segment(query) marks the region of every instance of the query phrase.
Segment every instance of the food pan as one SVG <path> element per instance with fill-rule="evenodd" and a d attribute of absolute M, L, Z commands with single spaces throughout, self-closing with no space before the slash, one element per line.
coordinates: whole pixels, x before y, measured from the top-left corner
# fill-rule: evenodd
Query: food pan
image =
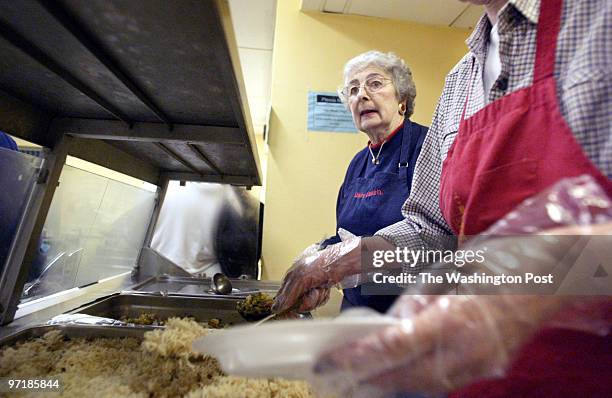
<path fill-rule="evenodd" d="M 137 318 L 144 313 L 154 315 L 157 320 L 164 321 L 171 317 L 192 317 L 198 322 L 206 322 L 213 318 L 221 320 L 222 324 L 230 325 L 246 322 L 236 310 L 236 304 L 239 298 L 213 297 L 158 296 L 142 294 L 117 294 L 83 306 L 69 312 L 79 313 L 121 320 L 123 318 Z"/>
<path fill-rule="evenodd" d="M 211 278 L 180 277 L 165 275 L 161 275 L 149 278 L 130 288 L 131 291 L 146 292 L 152 293 L 159 292 L 164 292 L 168 294 L 213 297 L 218 296 L 211 291 Z M 274 296 L 280 287 L 279 282 L 252 280 L 230 279 L 232 283 L 233 289 L 231 295 L 224 295 L 221 297 L 239 297 L 243 298 L 247 295 L 259 292 L 264 292 Z"/>
<path fill-rule="evenodd" d="M 132 337 L 142 339 L 145 332 L 159 328 L 154 326 L 95 326 L 73 325 L 47 325 L 43 326 L 36 326 L 27 328 L 0 339 L 0 348 L 4 347 L 8 345 L 13 345 L 18 342 L 28 340 L 42 336 L 46 333 L 53 330 L 60 330 L 64 336 L 71 338 L 76 338 L 80 337 L 89 338 L 111 338 Z"/>

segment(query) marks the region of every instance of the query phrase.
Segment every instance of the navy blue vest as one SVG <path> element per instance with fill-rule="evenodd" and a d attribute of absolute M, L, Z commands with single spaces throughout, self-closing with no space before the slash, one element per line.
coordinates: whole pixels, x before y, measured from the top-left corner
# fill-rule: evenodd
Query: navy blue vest
<path fill-rule="evenodd" d="M 370 236 L 379 230 L 403 219 L 401 208 L 409 194 L 416 162 L 428 128 L 407 120 L 383 146 L 378 157 L 379 164 L 374 164 L 370 151 L 367 147 L 357 153 L 350 164 L 338 196 L 336 215 L 338 228 L 342 228 L 358 236 Z M 367 306 L 384 313 L 391 305 L 397 296 L 373 295 L 361 295 L 361 286 L 349 289 L 344 289 L 343 309 L 354 306 Z M 325 246 L 341 241 L 337 235 L 323 242 Z M 380 147 L 372 148 L 374 155 L 378 155 Z"/>

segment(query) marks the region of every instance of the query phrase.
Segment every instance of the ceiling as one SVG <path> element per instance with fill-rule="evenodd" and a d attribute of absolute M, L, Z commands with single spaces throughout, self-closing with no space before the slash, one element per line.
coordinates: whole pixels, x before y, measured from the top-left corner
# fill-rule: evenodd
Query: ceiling
<path fill-rule="evenodd" d="M 379 0 L 375 1 L 369 0 L 302 0 L 301 11 L 327 12 L 332 13 L 368 16 L 416 22 L 425 24 L 440 25 L 463 28 L 472 28 L 483 13 L 482 7 L 470 5 L 454 0 Z"/>
<path fill-rule="evenodd" d="M 276 0 L 229 0 L 229 5 L 238 48 L 241 66 L 254 130 L 255 134 L 261 134 L 266 123 L 270 102 L 272 55 L 276 8 Z"/>
<path fill-rule="evenodd" d="M 266 123 L 270 104 L 270 96 L 272 61 L 276 7 L 277 0 L 228 0 L 233 23 L 253 126 L 256 134 L 261 134 Z M 410 21 L 427 24 L 467 28 L 473 27 L 483 12 L 482 8 L 465 4 L 454 0 L 301 0 L 301 11 L 314 12 L 327 12 L 351 15 L 359 15 Z"/>

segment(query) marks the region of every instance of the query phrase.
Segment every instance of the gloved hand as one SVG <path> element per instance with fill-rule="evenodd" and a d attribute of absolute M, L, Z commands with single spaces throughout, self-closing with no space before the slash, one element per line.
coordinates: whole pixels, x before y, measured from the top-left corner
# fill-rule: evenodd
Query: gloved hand
<path fill-rule="evenodd" d="M 330 289 L 326 288 L 319 288 L 310 290 L 302 296 L 301 300 L 287 311 L 283 312 L 279 312 L 275 319 L 279 320 L 290 319 L 296 319 L 300 318 L 302 314 L 306 313 L 326 304 L 330 297 Z"/>
<path fill-rule="evenodd" d="M 331 288 L 316 288 L 309 291 L 303 295 L 300 304 L 297 306 L 296 311 L 302 313 L 313 311 L 317 308 L 326 304 L 330 297 Z"/>
<path fill-rule="evenodd" d="M 286 314 L 289 318 L 300 312 L 304 313 L 309 312 L 325 304 L 330 299 L 330 288 L 316 288 L 310 290 L 304 294 L 299 304 L 291 311 Z M 321 247 L 320 243 L 314 243 L 306 248 L 294 261 L 295 263 L 315 254 L 321 250 Z"/>
<path fill-rule="evenodd" d="M 399 298 L 387 314 L 402 320 L 398 325 L 384 328 L 378 332 L 345 344 L 321 356 L 315 366 L 315 373 L 321 377 L 313 382 L 342 396 L 348 396 L 351 388 L 361 392 L 367 385 L 369 396 L 374 396 L 376 392 L 407 391 L 431 394 L 448 392 L 483 377 L 501 376 L 520 347 L 544 324 L 576 328 L 584 332 L 605 335 L 610 333 L 610 322 L 596 313 L 598 299 L 584 296 L 516 295 L 502 289 L 497 290 L 498 295 L 481 295 L 483 286 L 466 284 L 457 287 L 467 295 L 406 295 Z M 491 275 L 515 274 L 526 270 L 549 270 L 560 264 L 558 252 L 579 247 L 572 244 L 581 236 L 529 237 L 530 244 L 525 243 L 525 237 L 513 238 L 514 233 L 542 233 L 556 227 L 555 234 L 562 232 L 590 235 L 601 234 L 605 235 L 611 232 L 612 202 L 588 176 L 562 181 L 540 195 L 526 201 L 483 235 L 493 232 L 506 238 L 480 236 L 473 245 L 483 244 L 495 250 L 480 267 Z M 585 246 L 585 257 L 609 259 L 612 245 L 601 245 L 599 241 L 591 248 Z M 339 384 L 337 380 L 347 380 L 349 385 Z M 426 291 L 422 285 L 417 288 Z"/>
<path fill-rule="evenodd" d="M 318 382 L 328 390 L 337 388 L 340 384 L 330 381 L 342 379 L 352 388 L 359 389 L 367 384 L 371 395 L 373 386 L 380 392 L 405 391 L 433 394 L 448 392 L 477 378 L 501 375 L 518 348 L 527 340 L 543 321 L 556 311 L 564 299 L 556 296 L 400 296 L 388 314 L 404 320 L 400 325 L 385 328 L 379 332 L 349 343 L 323 355 L 315 365 L 315 372 L 323 378 Z M 345 396 L 349 395 L 346 390 L 332 392 Z"/>
<path fill-rule="evenodd" d="M 322 250 L 312 250 L 312 246 L 306 249 L 295 261 L 283 279 L 282 285 L 275 299 L 272 311 L 278 313 L 286 311 L 293 307 L 297 304 L 299 309 L 305 308 L 313 309 L 312 304 L 320 305 L 329 297 L 329 292 L 320 292 L 342 282 L 345 277 L 360 273 L 360 237 L 352 236 L 346 240 L 328 247 Z"/>

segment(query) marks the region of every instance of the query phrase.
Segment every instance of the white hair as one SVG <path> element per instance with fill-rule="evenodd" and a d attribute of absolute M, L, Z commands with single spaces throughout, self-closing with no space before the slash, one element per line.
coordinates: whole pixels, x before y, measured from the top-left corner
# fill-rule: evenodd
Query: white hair
<path fill-rule="evenodd" d="M 413 80 L 411 71 L 404 61 L 392 52 L 386 53 L 374 50 L 360 54 L 351 59 L 345 64 L 343 74 L 345 86 L 353 74 L 372 66 L 378 67 L 390 75 L 398 98 L 400 102 L 406 101 L 406 117 L 410 117 L 414 111 L 414 102 L 416 95 L 416 88 Z M 344 95 L 340 95 L 341 100 L 346 104 L 347 99 Z"/>

